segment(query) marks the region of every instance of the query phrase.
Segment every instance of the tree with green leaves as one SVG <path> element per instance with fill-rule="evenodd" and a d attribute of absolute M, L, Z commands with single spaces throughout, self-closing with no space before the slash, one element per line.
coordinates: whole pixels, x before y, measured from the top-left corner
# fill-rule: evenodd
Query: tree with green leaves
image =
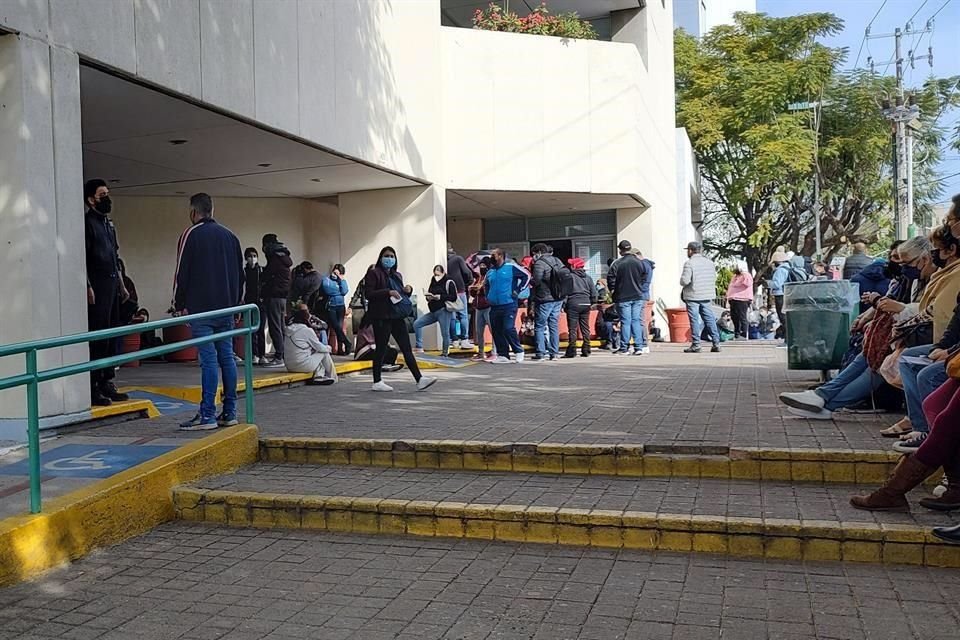
<path fill-rule="evenodd" d="M 839 73 L 846 51 L 825 46 L 819 40 L 842 29 L 842 22 L 832 14 L 820 13 L 778 18 L 765 15 L 738 13 L 734 24 L 717 27 L 699 41 L 679 31 L 675 40 L 678 125 L 686 127 L 701 167 L 705 246 L 721 256 L 742 256 L 753 270 L 763 272 L 776 248 L 783 245 L 807 256 L 815 252 L 814 185 L 819 178 L 822 244 L 827 258 L 854 239 L 875 240 L 889 230 L 893 197 L 891 124 L 882 115 L 882 98 L 893 95 L 892 79 L 861 72 Z M 931 80 L 915 96 L 925 116 L 917 136 L 915 180 L 918 208 L 922 211 L 938 187 L 933 174 L 944 132 L 935 125 L 946 96 L 941 81 Z"/>

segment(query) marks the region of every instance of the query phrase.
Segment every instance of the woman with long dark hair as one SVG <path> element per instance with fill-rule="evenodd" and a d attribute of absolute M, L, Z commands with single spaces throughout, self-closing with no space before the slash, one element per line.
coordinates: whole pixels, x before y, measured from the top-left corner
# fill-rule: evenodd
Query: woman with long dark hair
<path fill-rule="evenodd" d="M 379 392 L 390 392 L 394 389 L 381 380 L 383 363 L 391 334 L 403 355 L 405 363 L 416 381 L 418 391 L 424 391 L 436 382 L 436 378 L 422 376 L 411 347 L 405 320 L 412 312 L 412 304 L 409 298 L 413 288 L 404 285 L 402 276 L 397 270 L 397 252 L 389 245 L 380 250 L 377 262 L 369 268 L 364 279 L 364 291 L 369 304 L 365 315 L 370 319 L 374 332 L 376 345 L 373 367 L 374 382 L 372 390 Z"/>

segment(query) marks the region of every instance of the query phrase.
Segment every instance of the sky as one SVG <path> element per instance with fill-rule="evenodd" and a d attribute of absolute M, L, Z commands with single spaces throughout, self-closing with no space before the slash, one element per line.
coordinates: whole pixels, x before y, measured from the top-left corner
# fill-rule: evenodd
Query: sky
<path fill-rule="evenodd" d="M 844 21 L 844 31 L 824 41 L 831 47 L 847 47 L 849 51 L 846 66 L 852 69 L 863 42 L 858 67 L 868 68 L 867 59 L 871 55 L 877 64 L 877 72 L 895 75 L 894 65 L 884 68 L 894 56 L 894 38 L 864 40 L 864 30 L 875 16 L 871 29 L 871 35 L 892 34 L 896 26 L 904 30 L 907 21 L 916 13 L 913 21 L 915 30 L 922 30 L 930 17 L 937 12 L 932 34 L 924 36 L 907 36 L 903 38 L 904 56 L 910 48 L 916 47 L 917 55 L 926 54 L 927 47 L 932 45 L 934 58 L 933 74 L 940 77 L 960 75 L 960 0 L 757 0 L 757 11 L 776 16 L 784 16 L 818 12 L 832 12 Z M 914 70 L 905 64 L 904 78 L 907 88 L 920 85 L 932 72 L 927 62 L 918 60 Z M 940 167 L 941 177 L 960 172 L 960 151 L 951 149 L 944 152 L 945 158 Z M 952 195 L 960 192 L 960 174 L 944 180 L 944 194 L 939 198 L 947 203 Z M 954 110 L 944 116 L 943 122 L 952 129 L 960 117 L 960 110 Z"/>

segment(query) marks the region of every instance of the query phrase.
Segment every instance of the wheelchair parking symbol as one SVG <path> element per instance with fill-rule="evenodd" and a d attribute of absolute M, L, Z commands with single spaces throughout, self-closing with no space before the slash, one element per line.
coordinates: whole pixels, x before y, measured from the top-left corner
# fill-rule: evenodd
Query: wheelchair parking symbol
<path fill-rule="evenodd" d="M 103 449 L 80 456 L 60 458 L 42 465 L 42 468 L 48 471 L 65 471 L 88 470 L 105 470 L 110 468 L 104 461 L 103 457 L 97 457 L 108 453 L 109 449 Z"/>
<path fill-rule="evenodd" d="M 160 445 L 67 444 L 41 453 L 41 472 L 43 476 L 68 477 L 105 478 L 144 462 L 176 448 L 176 446 Z M 25 459 L 0 468 L 0 475 L 8 475 L 25 476 L 29 475 L 29 461 Z"/>

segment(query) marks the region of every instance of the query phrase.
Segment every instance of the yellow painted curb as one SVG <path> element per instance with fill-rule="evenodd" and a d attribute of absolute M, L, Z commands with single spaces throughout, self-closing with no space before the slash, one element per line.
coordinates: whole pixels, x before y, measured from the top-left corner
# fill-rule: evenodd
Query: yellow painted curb
<path fill-rule="evenodd" d="M 640 444 L 606 445 L 488 442 L 449 440 L 401 440 L 304 438 L 265 438 L 260 441 L 260 460 L 276 463 L 346 464 L 369 466 L 539 473 L 614 475 L 637 477 L 694 477 L 719 479 L 880 484 L 889 476 L 899 456 L 893 452 L 801 449 L 785 450 L 753 448 L 728 449 L 713 447 L 710 454 L 677 453 L 691 451 L 686 447 L 657 447 L 655 454 Z"/>
<path fill-rule="evenodd" d="M 135 413 L 145 412 L 148 418 L 155 418 L 161 415 L 151 400 L 145 399 L 134 399 L 126 401 L 113 403 L 109 406 L 96 406 L 91 408 L 91 419 L 98 420 L 110 417 Z"/>
<path fill-rule="evenodd" d="M 474 504 L 333 496 L 283 495 L 184 488 L 173 491 L 178 519 L 244 526 L 307 529 L 360 533 L 491 539 L 533 543 L 708 553 L 813 561 L 845 561 L 949 567 L 960 567 L 960 546 L 941 543 L 924 529 L 916 526 L 691 515 L 613 510 Z"/>
<path fill-rule="evenodd" d="M 256 460 L 258 429 L 252 425 L 238 425 L 185 445 L 151 460 L 58 498 L 45 502 L 43 513 L 10 517 L 0 521 L 0 586 L 11 584 L 82 556 L 97 547 L 112 544 L 147 531 L 175 517 L 172 489 L 176 486 L 208 476 L 229 472 Z"/>

